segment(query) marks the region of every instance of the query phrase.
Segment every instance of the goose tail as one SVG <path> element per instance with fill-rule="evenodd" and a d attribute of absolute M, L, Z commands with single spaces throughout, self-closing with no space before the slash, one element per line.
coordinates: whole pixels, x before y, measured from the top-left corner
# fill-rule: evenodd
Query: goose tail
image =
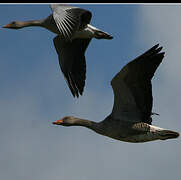
<path fill-rule="evenodd" d="M 179 137 L 179 133 L 174 131 L 168 130 L 163 130 L 159 132 L 160 140 L 165 140 L 169 139 L 178 138 Z"/>
<path fill-rule="evenodd" d="M 105 32 L 98 30 L 94 32 L 95 38 L 98 39 L 114 39 L 112 38 L 114 37 L 109 34 Z"/>

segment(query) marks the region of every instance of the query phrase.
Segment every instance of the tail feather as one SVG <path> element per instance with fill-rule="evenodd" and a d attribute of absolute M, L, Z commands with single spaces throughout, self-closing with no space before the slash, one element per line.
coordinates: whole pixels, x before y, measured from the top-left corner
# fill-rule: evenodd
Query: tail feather
<path fill-rule="evenodd" d="M 97 31 L 94 32 L 95 38 L 98 39 L 113 39 L 113 36 L 112 36 L 105 32 L 97 30 Z"/>
<path fill-rule="evenodd" d="M 178 138 L 179 137 L 179 133 L 177 132 L 176 132 L 169 130 L 162 130 L 162 132 L 161 130 L 159 134 L 160 136 L 160 140 L 164 140 L 169 139 Z"/>

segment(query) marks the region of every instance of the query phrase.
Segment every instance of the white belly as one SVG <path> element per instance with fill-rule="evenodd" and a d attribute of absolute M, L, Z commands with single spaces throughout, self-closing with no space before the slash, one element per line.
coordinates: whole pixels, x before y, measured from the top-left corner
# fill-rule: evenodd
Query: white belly
<path fill-rule="evenodd" d="M 93 38 L 94 37 L 94 33 L 89 29 L 87 28 L 81 31 L 77 31 L 73 37 L 73 39 L 78 38 L 85 39 L 89 38 Z"/>

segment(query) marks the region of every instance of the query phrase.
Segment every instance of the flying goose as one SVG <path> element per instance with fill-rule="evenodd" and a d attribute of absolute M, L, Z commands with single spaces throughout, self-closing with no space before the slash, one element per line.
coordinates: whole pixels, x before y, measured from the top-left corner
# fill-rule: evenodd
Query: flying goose
<path fill-rule="evenodd" d="M 83 126 L 88 128 L 102 135 L 115 139 L 122 141 L 136 143 L 140 142 L 144 142 L 156 140 L 164 140 L 178 137 L 180 133 L 158 127 L 152 125 L 152 115 L 157 113 L 152 113 L 152 87 L 151 80 L 157 68 L 162 61 L 164 57 L 164 52 L 160 52 L 162 47 L 158 48 L 159 44 L 157 44 L 143 54 L 127 64 L 127 65 L 123 67 L 121 71 L 112 79 L 111 84 L 113 89 L 114 95 L 114 103 L 112 113 L 108 116 L 101 122 L 95 122 L 91 121 L 70 116 L 67 116 L 57 121 L 52 123 L 56 125 L 69 126 Z"/>
<path fill-rule="evenodd" d="M 86 69 L 85 52 L 92 38 L 101 39 L 112 39 L 113 37 L 107 33 L 102 31 L 95 27 L 89 24 L 92 16 L 91 12 L 87 10 L 69 5 L 65 4 L 51 4 L 50 6 L 53 12 L 54 13 L 44 19 L 39 20 L 23 21 L 14 21 L 2 27 L 4 28 L 17 29 L 32 26 L 39 26 L 47 29 L 57 35 L 53 40 L 56 51 L 58 55 L 59 60 L 59 64 L 65 79 L 71 91 L 72 95 L 78 97 L 83 94 L 85 84 L 86 74 Z"/>

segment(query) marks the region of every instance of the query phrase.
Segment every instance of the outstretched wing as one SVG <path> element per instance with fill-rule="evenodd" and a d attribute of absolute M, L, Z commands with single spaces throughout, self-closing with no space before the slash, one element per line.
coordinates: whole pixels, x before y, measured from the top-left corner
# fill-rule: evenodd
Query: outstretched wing
<path fill-rule="evenodd" d="M 92 39 L 75 39 L 71 41 L 73 42 L 66 41 L 61 39 L 60 36 L 56 36 L 53 40 L 54 41 L 54 45 L 59 58 L 59 63 L 64 76 L 67 83 L 71 91 L 73 96 L 79 97 L 79 94 L 82 95 L 84 89 L 86 76 L 86 67 L 85 52 L 87 47 L 91 40 Z"/>
<path fill-rule="evenodd" d="M 60 32 L 60 34 L 63 39 L 70 40 L 76 31 L 83 29 L 90 21 L 92 15 L 90 11 L 86 10 L 76 7 L 64 4 L 51 4 L 50 6 L 53 12 L 53 17 L 58 28 Z"/>
<path fill-rule="evenodd" d="M 157 68 L 162 61 L 164 56 L 164 52 L 160 52 L 162 47 L 158 48 L 159 45 L 157 44 L 143 54 L 127 64 L 112 80 L 111 83 L 114 93 L 114 103 L 112 113 L 113 116 L 116 117 L 124 116 L 124 114 L 131 119 L 138 119 L 144 122 L 151 124 L 151 113 L 153 101 L 152 92 L 152 87 L 151 80 Z"/>

